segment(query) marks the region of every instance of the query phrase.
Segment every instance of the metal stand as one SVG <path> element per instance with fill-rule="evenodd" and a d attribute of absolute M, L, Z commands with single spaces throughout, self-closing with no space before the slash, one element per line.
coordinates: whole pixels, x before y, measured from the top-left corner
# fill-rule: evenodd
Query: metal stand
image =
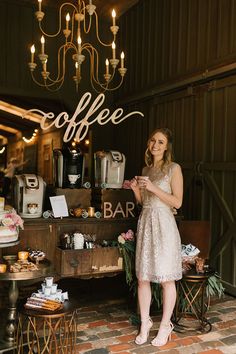
<path fill-rule="evenodd" d="M 177 297 L 173 320 L 176 325 L 176 331 L 182 331 L 190 328 L 181 324 L 181 319 L 184 317 L 192 317 L 196 319 L 200 326 L 197 329 L 204 333 L 211 331 L 212 326 L 205 316 L 207 309 L 206 288 L 208 277 L 210 275 L 202 274 L 184 274 L 183 279 L 177 282 Z"/>
<path fill-rule="evenodd" d="M 16 353 L 19 354 L 27 353 L 48 354 L 74 354 L 76 351 L 76 325 L 75 316 L 76 314 L 75 305 L 69 301 L 64 304 L 63 309 L 56 311 L 48 311 L 32 310 L 21 307 L 19 310 L 19 315 L 18 328 L 16 334 Z"/>
<path fill-rule="evenodd" d="M 9 303 L 7 321 L 5 332 L 5 340 L 13 344 L 15 339 L 15 332 L 17 328 L 16 321 L 16 305 L 19 294 L 19 292 L 16 280 L 12 280 L 10 283 L 9 290 Z"/>

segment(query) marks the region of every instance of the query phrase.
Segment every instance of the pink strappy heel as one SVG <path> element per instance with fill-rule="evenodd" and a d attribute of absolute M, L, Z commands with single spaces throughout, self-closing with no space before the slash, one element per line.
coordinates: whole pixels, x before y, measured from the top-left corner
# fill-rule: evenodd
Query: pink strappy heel
<path fill-rule="evenodd" d="M 141 327 L 145 328 L 144 329 L 142 334 L 141 335 L 141 330 L 135 340 L 135 342 L 137 345 L 141 345 L 147 342 L 150 330 L 152 328 L 153 324 L 153 322 L 151 318 L 149 317 L 148 319 L 141 321 Z"/>
<path fill-rule="evenodd" d="M 171 334 L 174 328 L 174 326 L 171 322 L 168 324 L 161 324 L 157 335 L 151 342 L 152 345 L 155 346 L 160 347 L 158 346 L 163 346 L 169 341 L 167 340 L 171 340 Z"/>

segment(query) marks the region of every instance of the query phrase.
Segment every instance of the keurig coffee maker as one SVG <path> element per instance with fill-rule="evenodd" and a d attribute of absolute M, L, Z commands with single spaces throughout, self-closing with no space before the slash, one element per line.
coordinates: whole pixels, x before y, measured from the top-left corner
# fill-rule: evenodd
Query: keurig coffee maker
<path fill-rule="evenodd" d="M 107 188 L 122 188 L 124 177 L 125 165 L 126 159 L 123 153 L 116 151 L 111 150 L 109 151 L 99 151 L 94 154 L 95 162 L 95 187 L 99 187 L 103 186 Z"/>
<path fill-rule="evenodd" d="M 42 216 L 44 197 L 44 195 L 46 184 L 41 177 L 33 174 L 25 174 L 23 175 L 15 175 L 13 179 L 13 194 L 14 206 L 19 214 L 21 216 L 25 218 L 38 218 Z"/>
<path fill-rule="evenodd" d="M 66 146 L 61 149 L 56 149 L 53 151 L 54 165 L 54 181 L 55 187 L 62 188 L 81 188 L 83 183 L 84 169 L 84 157 L 81 151 L 78 147 L 72 147 Z"/>

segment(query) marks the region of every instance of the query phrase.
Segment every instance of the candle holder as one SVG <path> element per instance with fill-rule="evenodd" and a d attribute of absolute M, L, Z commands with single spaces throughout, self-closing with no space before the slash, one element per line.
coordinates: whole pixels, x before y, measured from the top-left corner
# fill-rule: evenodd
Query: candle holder
<path fill-rule="evenodd" d="M 48 57 L 48 55 L 43 53 L 40 53 L 38 56 L 42 64 L 43 64 L 47 61 Z"/>
<path fill-rule="evenodd" d="M 39 22 L 41 22 L 43 20 L 45 13 L 41 11 L 36 11 L 35 14 L 36 17 Z"/>
<path fill-rule="evenodd" d="M 117 67 L 117 66 L 119 62 L 119 59 L 111 59 L 109 60 L 111 65 L 114 69 Z"/>
<path fill-rule="evenodd" d="M 68 38 L 71 33 L 71 30 L 67 29 L 64 29 L 63 32 L 65 36 L 65 38 Z"/>
<path fill-rule="evenodd" d="M 117 25 L 113 26 L 110 26 L 110 29 L 114 36 L 118 33 L 119 27 L 120 26 L 115 26 Z"/>
<path fill-rule="evenodd" d="M 28 65 L 30 69 L 31 72 L 33 72 L 37 66 L 37 64 L 32 62 L 31 62 L 29 63 L 28 64 Z"/>
<path fill-rule="evenodd" d="M 41 74 L 44 80 L 48 80 L 47 79 L 49 76 L 50 72 L 44 71 L 42 71 Z"/>
<path fill-rule="evenodd" d="M 124 78 L 125 73 L 126 75 L 127 69 L 128 68 L 119 68 L 118 70 L 122 78 L 123 76 Z"/>
<path fill-rule="evenodd" d="M 111 77 L 111 74 L 104 74 L 104 77 L 107 83 L 110 79 Z"/>

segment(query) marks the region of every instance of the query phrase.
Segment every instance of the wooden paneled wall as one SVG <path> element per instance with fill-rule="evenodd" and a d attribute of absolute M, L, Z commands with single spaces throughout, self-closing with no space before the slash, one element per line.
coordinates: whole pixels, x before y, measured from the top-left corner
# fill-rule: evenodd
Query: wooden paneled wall
<path fill-rule="evenodd" d="M 153 94 L 153 90 L 160 89 L 160 85 L 186 78 L 195 74 L 205 76 L 212 68 L 236 61 L 236 4 L 235 0 L 142 0 L 123 16 L 120 22 L 121 39 L 121 47 L 125 49 L 126 56 L 125 60 L 128 70 L 124 85 L 119 92 L 119 97 L 132 96 L 137 93 Z"/>
<path fill-rule="evenodd" d="M 145 144 L 151 131 L 160 126 L 167 126 L 173 131 L 175 159 L 182 165 L 184 176 L 184 195 L 183 214 L 186 219 L 203 219 L 211 221 L 212 236 L 211 241 L 211 262 L 220 273 L 228 291 L 236 296 L 236 147 L 236 122 L 235 118 L 236 106 L 236 77 L 235 73 L 236 45 L 236 1 L 229 0 L 142 0 L 123 17 L 121 25 L 123 44 L 125 48 L 128 71 L 125 83 L 116 97 L 118 107 L 121 103 L 127 110 L 142 110 L 146 117 L 127 121 L 115 128 L 118 133 L 115 137 L 118 144 L 127 157 L 127 178 L 139 173 L 144 163 Z"/>

